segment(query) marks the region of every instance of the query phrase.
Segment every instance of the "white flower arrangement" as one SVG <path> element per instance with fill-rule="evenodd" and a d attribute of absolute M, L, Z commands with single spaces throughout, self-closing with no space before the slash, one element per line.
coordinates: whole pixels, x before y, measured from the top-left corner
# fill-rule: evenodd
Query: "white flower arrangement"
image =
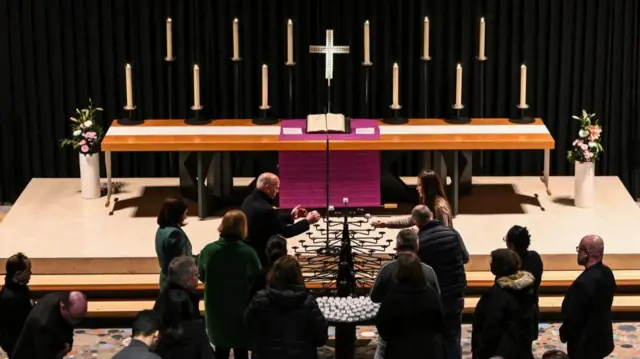
<path fill-rule="evenodd" d="M 599 124 L 595 114 L 589 114 L 584 110 L 582 110 L 581 116 L 572 116 L 573 119 L 580 121 L 580 128 L 578 132 L 578 137 L 572 144 L 571 148 L 567 154 L 567 159 L 571 162 L 595 162 L 604 151 L 600 141 L 601 141 L 602 128 Z"/>
<path fill-rule="evenodd" d="M 60 146 L 63 147 L 70 146 L 84 155 L 90 155 L 99 152 L 100 148 L 99 147 L 104 134 L 102 127 L 96 123 L 95 119 L 96 113 L 104 110 L 99 107 L 93 107 L 91 99 L 89 99 L 89 106 L 85 109 L 76 109 L 77 117 L 70 117 L 72 132 L 72 137 L 63 139 L 60 142 Z"/>

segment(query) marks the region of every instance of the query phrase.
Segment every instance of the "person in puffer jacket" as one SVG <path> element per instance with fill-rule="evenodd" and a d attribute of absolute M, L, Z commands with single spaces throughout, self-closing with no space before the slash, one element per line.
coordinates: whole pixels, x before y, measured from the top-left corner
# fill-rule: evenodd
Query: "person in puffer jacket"
<path fill-rule="evenodd" d="M 317 348 L 325 345 L 328 339 L 328 324 L 315 299 L 305 288 L 300 265 L 292 255 L 285 255 L 275 262 L 267 276 L 267 288 L 259 291 L 254 297 L 245 313 L 245 324 L 250 336 L 252 345 L 252 358 L 267 359 L 318 359 Z"/>

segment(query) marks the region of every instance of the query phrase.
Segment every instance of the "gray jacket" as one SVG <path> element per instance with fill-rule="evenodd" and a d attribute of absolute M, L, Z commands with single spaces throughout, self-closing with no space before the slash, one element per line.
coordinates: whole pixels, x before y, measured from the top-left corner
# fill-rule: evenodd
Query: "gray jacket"
<path fill-rule="evenodd" d="M 161 357 L 154 353 L 150 352 L 150 348 L 144 343 L 136 339 L 132 339 L 131 343 L 126 347 L 124 348 L 114 356 L 113 355 L 112 359 L 161 359 Z"/>
<path fill-rule="evenodd" d="M 385 264 L 381 267 L 371 290 L 370 297 L 371 301 L 375 303 L 381 303 L 384 299 L 390 290 L 397 282 L 394 275 L 397 265 L 397 261 L 394 260 Z M 422 262 L 422 267 L 427 283 L 435 289 L 440 295 L 440 290 L 437 277 L 435 271 L 429 266 L 423 263 Z"/>

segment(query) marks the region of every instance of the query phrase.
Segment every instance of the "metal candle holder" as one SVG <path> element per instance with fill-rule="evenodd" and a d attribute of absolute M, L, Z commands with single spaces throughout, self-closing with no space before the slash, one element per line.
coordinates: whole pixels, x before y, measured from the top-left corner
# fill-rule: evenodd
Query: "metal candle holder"
<path fill-rule="evenodd" d="M 256 125 L 273 125 L 278 123 L 278 119 L 273 117 L 269 117 L 269 113 L 270 106 L 262 106 L 258 109 L 260 109 L 260 115 L 257 117 L 252 119 L 252 123 Z"/>
<path fill-rule="evenodd" d="M 370 85 L 371 69 L 374 63 L 368 62 L 363 62 L 362 64 L 364 72 L 364 109 L 363 118 L 370 118 Z"/>
<path fill-rule="evenodd" d="M 240 92 L 241 94 L 240 87 L 240 66 L 242 59 L 238 57 L 239 58 L 232 58 L 233 67 L 234 89 L 234 118 L 241 118 L 241 101 Z"/>
<path fill-rule="evenodd" d="M 451 124 L 466 124 L 471 122 L 471 118 L 467 117 L 461 115 L 461 110 L 464 109 L 464 105 L 453 105 L 452 107 L 454 111 L 453 116 L 446 119 L 445 122 Z"/>
<path fill-rule="evenodd" d="M 429 63 L 432 58 L 430 57 L 421 57 L 422 63 L 422 75 L 423 75 L 422 79 L 423 95 L 424 97 L 422 105 L 422 118 L 428 118 L 428 85 Z"/>
<path fill-rule="evenodd" d="M 211 119 L 203 118 L 201 113 L 203 108 L 203 106 L 192 106 L 191 108 L 192 112 L 192 116 L 188 117 L 185 121 L 185 124 L 190 125 L 206 125 L 212 122 L 212 120 Z"/>
<path fill-rule="evenodd" d="M 125 116 L 117 120 L 119 125 L 128 126 L 138 125 L 144 123 L 144 120 L 138 119 L 135 112 L 136 106 L 130 107 L 125 106 L 124 108 L 125 112 Z"/>
<path fill-rule="evenodd" d="M 290 62 L 285 63 L 287 68 L 288 82 L 288 118 L 294 118 L 294 90 L 293 81 L 295 65 L 295 62 Z"/>
<path fill-rule="evenodd" d="M 167 86 L 168 84 L 167 95 L 168 116 L 169 120 L 173 118 L 173 109 L 174 105 L 173 90 L 173 64 L 176 60 L 176 57 L 168 58 L 170 57 L 165 57 L 165 61 L 167 65 Z"/>
<path fill-rule="evenodd" d="M 527 104 L 521 105 L 523 104 L 519 104 L 516 106 L 518 109 L 518 116 L 514 117 L 512 117 L 508 120 L 512 123 L 517 124 L 531 124 L 535 122 L 535 120 L 533 117 L 529 117 L 525 116 L 525 111 L 530 108 Z"/>
<path fill-rule="evenodd" d="M 392 111 L 392 117 L 388 117 L 383 119 L 383 123 L 388 124 L 395 125 L 399 125 L 408 123 L 408 118 L 402 117 L 400 115 L 400 110 L 402 107 L 398 105 L 399 106 L 392 106 L 394 105 L 390 106 L 390 107 Z"/>

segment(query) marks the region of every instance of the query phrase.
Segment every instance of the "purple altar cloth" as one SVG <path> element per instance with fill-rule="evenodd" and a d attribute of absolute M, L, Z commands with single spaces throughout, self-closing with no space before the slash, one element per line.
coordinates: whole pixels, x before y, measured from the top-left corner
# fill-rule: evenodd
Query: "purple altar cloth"
<path fill-rule="evenodd" d="M 329 174 L 330 194 L 329 204 L 339 209 L 344 207 L 343 198 L 348 198 L 349 202 L 346 207 L 376 207 L 381 205 L 380 186 L 380 151 L 329 151 Z M 281 151 L 279 155 L 279 165 L 280 187 L 279 204 L 281 208 L 292 208 L 298 205 L 308 208 L 326 208 L 326 151 Z"/>
<path fill-rule="evenodd" d="M 352 131 L 347 134 L 329 134 L 329 140 L 377 140 L 381 137 L 377 120 L 369 119 L 351 119 L 350 123 Z M 326 140 L 327 134 L 306 134 L 306 120 L 302 119 L 293 119 L 291 120 L 285 120 L 281 121 L 281 130 L 279 138 L 281 140 Z M 372 134 L 357 133 L 358 129 L 362 129 L 364 128 L 372 128 L 375 132 Z M 284 134 L 285 129 L 302 129 L 301 133 L 295 134 Z"/>

